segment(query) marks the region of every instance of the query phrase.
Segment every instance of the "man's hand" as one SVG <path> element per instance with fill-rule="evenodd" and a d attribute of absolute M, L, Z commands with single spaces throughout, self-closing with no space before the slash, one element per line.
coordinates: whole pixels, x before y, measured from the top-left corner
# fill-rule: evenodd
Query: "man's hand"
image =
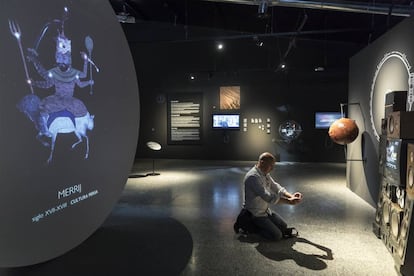
<path fill-rule="evenodd" d="M 303 197 L 301 193 L 299 192 L 295 192 L 293 195 L 294 198 L 299 199 L 301 200 Z"/>
<path fill-rule="evenodd" d="M 302 194 L 298 192 L 297 192 L 293 194 L 287 193 L 286 196 L 288 197 L 285 197 L 286 202 L 291 205 L 295 205 L 301 202 L 302 198 L 303 198 Z"/>

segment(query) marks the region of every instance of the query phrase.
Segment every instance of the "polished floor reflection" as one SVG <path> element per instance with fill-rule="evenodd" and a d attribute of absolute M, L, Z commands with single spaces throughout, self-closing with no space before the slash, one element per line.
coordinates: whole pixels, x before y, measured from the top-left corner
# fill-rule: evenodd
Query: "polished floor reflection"
<path fill-rule="evenodd" d="M 397 275 L 392 258 L 383 244 L 372 231 L 375 209 L 349 190 L 346 186 L 345 173 L 345 164 L 297 163 L 278 163 L 273 174 L 274 178 L 291 191 L 301 191 L 304 195 L 304 201 L 298 206 L 276 205 L 275 209 L 293 226 L 299 230 L 300 237 L 279 242 L 269 242 L 254 236 L 241 236 L 234 234 L 232 227 L 242 203 L 242 182 L 244 175 L 255 162 L 225 161 L 155 160 L 155 170 L 159 175 L 145 175 L 153 170 L 152 160 L 137 160 L 134 166 L 121 198 L 103 226 L 80 246 L 60 257 L 45 263 L 23 268 L 0 270 L 0 275 L 64 275 L 89 276 L 100 275 L 294 275 Z"/>

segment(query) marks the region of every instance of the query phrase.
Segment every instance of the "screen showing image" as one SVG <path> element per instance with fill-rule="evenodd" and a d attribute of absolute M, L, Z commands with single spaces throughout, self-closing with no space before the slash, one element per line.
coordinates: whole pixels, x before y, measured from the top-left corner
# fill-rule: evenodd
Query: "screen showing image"
<path fill-rule="evenodd" d="M 231 129 L 238 129 L 240 126 L 240 115 L 238 114 L 213 114 L 213 128 L 218 129 L 226 128 Z"/>
<path fill-rule="evenodd" d="M 389 140 L 387 141 L 386 150 L 386 167 L 391 169 L 393 170 L 397 170 L 398 168 L 398 163 L 400 147 L 400 140 L 398 139 L 394 140 Z"/>
<path fill-rule="evenodd" d="M 401 139 L 388 138 L 386 144 L 385 162 L 384 171 L 384 175 L 388 182 L 394 185 L 405 185 L 406 165 L 406 159 L 407 161 L 406 152 L 407 146 L 405 142 Z"/>
<path fill-rule="evenodd" d="M 388 139 L 386 145 L 385 167 L 384 172 L 385 170 L 385 176 L 391 183 L 399 185 L 401 180 L 400 177 L 400 161 L 403 157 L 401 155 L 402 140 L 400 139 Z"/>
<path fill-rule="evenodd" d="M 341 118 L 342 116 L 340 112 L 316 112 L 315 115 L 315 128 L 320 129 L 328 129 L 332 123 L 336 120 Z"/>

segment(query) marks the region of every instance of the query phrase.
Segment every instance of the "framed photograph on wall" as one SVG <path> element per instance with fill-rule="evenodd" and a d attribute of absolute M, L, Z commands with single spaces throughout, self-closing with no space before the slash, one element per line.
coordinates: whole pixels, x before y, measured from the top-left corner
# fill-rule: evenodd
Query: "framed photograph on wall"
<path fill-rule="evenodd" d="M 221 87 L 220 88 L 220 109 L 223 110 L 236 110 L 240 109 L 240 86 L 223 86 Z"/>

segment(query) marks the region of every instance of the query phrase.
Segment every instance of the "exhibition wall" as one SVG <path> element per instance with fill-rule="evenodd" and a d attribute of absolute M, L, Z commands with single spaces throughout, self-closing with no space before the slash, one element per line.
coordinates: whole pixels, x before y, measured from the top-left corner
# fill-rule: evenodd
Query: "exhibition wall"
<path fill-rule="evenodd" d="M 349 188 L 375 207 L 380 187 L 379 166 L 379 156 L 378 151 L 382 125 L 382 120 L 385 116 L 385 102 L 386 94 L 395 91 L 408 91 L 411 71 L 411 65 L 414 61 L 414 39 L 411 34 L 414 23 L 413 18 L 408 18 L 351 58 L 349 76 L 349 95 L 348 102 L 354 104 L 349 106 L 349 117 L 357 121 L 360 131 L 360 135 L 354 143 L 348 145 L 348 158 L 355 161 L 347 161 L 347 184 Z"/>
<path fill-rule="evenodd" d="M 141 104 L 141 129 L 136 158 L 211 159 L 236 160 L 255 160 L 261 151 L 271 151 L 282 161 L 313 162 L 344 162 L 345 154 L 343 146 L 335 144 L 328 138 L 327 129 L 315 129 L 315 113 L 323 111 L 340 112 L 340 103 L 347 102 L 348 80 L 348 57 L 356 52 L 357 46 L 352 44 L 304 40 L 297 39 L 296 45 L 285 58 L 287 69 L 280 69 L 281 58 L 289 47 L 290 38 L 271 38 L 260 48 L 252 38 L 244 39 L 223 39 L 224 47 L 221 52 L 215 49 L 217 41 L 213 39 L 177 39 L 172 36 L 178 32 L 179 26 L 167 32 L 165 25 L 151 32 L 154 25 L 138 28 L 136 24 L 124 24 L 123 27 L 130 45 L 136 66 L 140 86 Z M 168 121 L 172 115 L 168 113 L 169 95 L 195 94 L 202 96 L 200 138 L 196 143 L 170 143 L 169 136 L 170 127 Z M 212 129 L 212 115 L 217 113 L 240 114 L 240 129 Z M 240 96 L 237 108 L 223 110 L 220 106 L 220 88 L 238 87 Z M 300 135 L 295 139 L 287 139 L 280 134 L 279 127 L 283 124 L 292 120 L 301 126 Z M 162 150 L 155 152 L 146 147 L 146 141 L 158 141 L 162 146 Z M 315 71 L 316 66 L 323 66 L 326 71 Z M 193 73 L 195 80 L 189 79 Z"/>
<path fill-rule="evenodd" d="M 395 261 L 395 267 L 399 275 L 414 275 L 414 266 L 412 262 L 414 251 L 414 231 L 413 227 L 414 197 L 413 191 L 414 183 L 414 111 L 414 75 L 411 65 L 414 61 L 414 40 L 411 34 L 414 24 L 413 18 L 408 18 L 352 58 L 350 62 L 349 103 L 353 103 L 349 111 L 349 117 L 355 119 L 362 134 L 356 141 L 348 145 L 347 182 L 349 188 L 376 208 L 376 212 L 373 227 L 374 232 L 383 242 Z"/>

